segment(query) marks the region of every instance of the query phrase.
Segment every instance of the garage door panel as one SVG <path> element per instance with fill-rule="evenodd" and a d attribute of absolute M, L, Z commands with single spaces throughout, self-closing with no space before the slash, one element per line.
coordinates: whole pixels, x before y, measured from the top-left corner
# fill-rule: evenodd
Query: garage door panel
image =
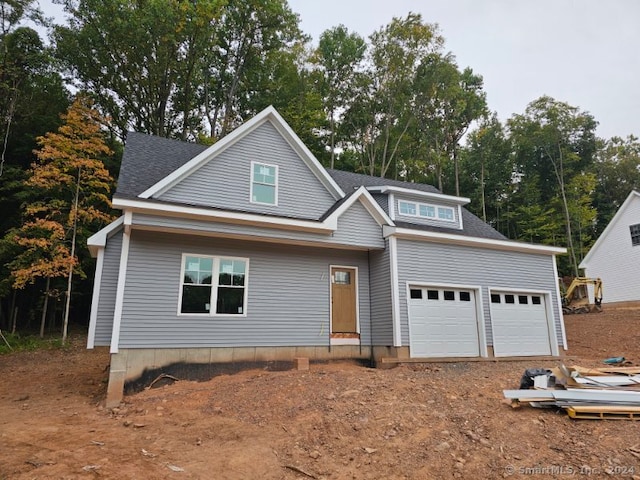
<path fill-rule="evenodd" d="M 545 304 L 541 295 L 506 292 L 496 292 L 491 294 L 491 316 L 494 344 L 494 356 L 524 356 L 551 355 L 551 338 L 549 332 L 549 324 Z"/>
<path fill-rule="evenodd" d="M 423 288 L 420 298 L 410 298 L 409 302 L 410 342 L 411 357 L 444 357 L 459 356 L 470 357 L 479 356 L 478 323 L 473 292 L 466 290 Z M 412 296 L 417 294 L 413 291 Z"/>

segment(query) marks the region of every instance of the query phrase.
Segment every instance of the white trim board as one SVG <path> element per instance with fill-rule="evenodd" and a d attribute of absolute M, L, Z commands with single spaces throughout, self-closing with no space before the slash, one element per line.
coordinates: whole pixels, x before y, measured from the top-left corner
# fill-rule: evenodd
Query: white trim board
<path fill-rule="evenodd" d="M 343 191 L 280 115 L 273 106 L 269 106 L 261 112 L 230 133 L 161 180 L 150 187 L 139 195 L 140 198 L 150 198 L 160 196 L 175 185 L 264 123 L 269 120 L 276 129 L 306 164 L 309 168 L 336 200 L 345 196 Z"/>
<path fill-rule="evenodd" d="M 371 192 L 378 193 L 388 193 L 393 192 L 410 195 L 422 197 L 434 200 L 445 201 L 460 205 L 464 205 L 470 203 L 470 199 L 466 197 L 453 196 L 440 193 L 428 192 L 420 190 L 393 186 L 381 185 L 379 186 L 370 186 L 366 188 Z"/>
<path fill-rule="evenodd" d="M 119 349 L 119 344 L 120 330 L 122 318 L 124 299 L 126 277 L 130 242 L 130 233 L 125 230 L 123 234 L 117 286 L 116 291 L 116 295 L 113 324 L 112 329 L 110 353 L 118 353 Z"/>
<path fill-rule="evenodd" d="M 537 254 L 554 255 L 566 253 L 566 248 L 555 247 L 504 240 L 498 240 L 475 237 L 468 237 L 459 235 L 428 231 L 388 226 L 383 226 L 383 237 L 398 238 L 412 240 L 451 244 L 481 248 Z"/>
<path fill-rule="evenodd" d="M 103 271 L 105 248 L 98 248 L 97 255 L 97 259 L 95 272 L 90 314 L 90 320 L 87 341 L 87 349 L 93 349 L 95 345 L 95 335 L 97 324 L 97 317 L 99 304 L 101 284 Z"/>
<path fill-rule="evenodd" d="M 355 291 L 356 299 L 355 297 L 356 305 L 356 333 L 361 334 L 360 320 L 359 281 L 359 266 L 339 265 L 331 264 L 329 267 L 329 328 L 330 344 L 333 345 L 331 335 L 333 332 L 332 328 L 333 316 L 333 307 L 332 309 L 333 301 L 333 284 L 332 271 L 334 268 L 341 269 L 348 269 L 355 270 Z M 359 338 L 357 344 L 361 344 Z"/>

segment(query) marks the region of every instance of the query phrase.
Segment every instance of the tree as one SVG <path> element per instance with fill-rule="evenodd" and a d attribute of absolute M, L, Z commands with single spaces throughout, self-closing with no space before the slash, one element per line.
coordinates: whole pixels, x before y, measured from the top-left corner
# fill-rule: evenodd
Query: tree
<path fill-rule="evenodd" d="M 634 189 L 640 189 L 640 142 L 637 137 L 631 135 L 624 139 L 615 136 L 603 143 L 598 150 L 595 166 L 595 172 L 598 178 L 593 200 L 598 212 L 596 226 L 596 237 L 602 232 L 629 194 Z"/>
<path fill-rule="evenodd" d="M 433 53 L 442 50 L 443 38 L 439 35 L 437 26 L 423 22 L 419 14 L 409 13 L 405 19 L 393 18 L 388 25 L 373 33 L 370 37 L 371 44 L 365 73 L 358 78 L 358 85 L 353 103 L 345 114 L 345 123 L 350 132 L 349 141 L 360 154 L 361 169 L 371 175 L 398 177 L 398 160 L 411 123 L 414 119 L 412 112 L 414 101 L 413 87 L 417 69 L 424 58 Z"/>
<path fill-rule="evenodd" d="M 486 114 L 486 97 L 483 91 L 483 79 L 469 68 L 460 71 L 451 54 L 432 53 L 424 58 L 417 69 L 414 89 L 416 96 L 414 104 L 414 114 L 416 118 L 414 124 L 416 140 L 423 146 L 424 155 L 434 167 L 439 189 L 444 190 L 443 177 L 447 162 L 452 162 L 454 167 L 455 194 L 459 196 L 460 192 L 458 155 L 459 143 L 473 121 Z"/>
<path fill-rule="evenodd" d="M 89 230 L 101 224 L 111 221 L 109 194 L 113 180 L 99 158 L 112 154 L 103 139 L 104 119 L 95 111 L 87 97 L 79 95 L 62 119 L 64 123 L 56 133 L 49 133 L 38 139 L 40 149 L 36 152 L 37 160 L 32 166 L 26 185 L 37 192 L 37 197 L 24 208 L 24 221 L 21 227 L 11 231 L 8 236 L 23 250 L 10 264 L 15 288 L 20 289 L 40 278 L 49 279 L 67 276 L 67 287 L 63 331 L 63 343 L 66 339 L 69 316 L 73 272 L 83 275 L 77 253 L 79 239 L 86 239 Z"/>
<path fill-rule="evenodd" d="M 524 114 L 512 116 L 508 123 L 515 149 L 516 168 L 522 182 L 530 182 L 535 180 L 538 197 L 535 202 L 539 205 L 547 205 L 556 203 L 565 227 L 565 241 L 569 251 L 571 272 L 578 277 L 578 252 L 574 243 L 573 221 L 579 221 L 583 225 L 584 219 L 572 218 L 570 205 L 584 195 L 580 188 L 573 191 L 569 188 L 573 178 L 589 171 L 593 164 L 597 147 L 597 140 L 595 134 L 596 122 L 591 115 L 565 103 L 544 96 L 529 104 Z M 578 196 L 572 198 L 572 193 Z"/>
<path fill-rule="evenodd" d="M 70 17 L 68 26 L 57 26 L 55 32 L 58 54 L 76 81 L 76 86 L 90 92 L 98 104 L 112 119 L 113 126 L 122 135 L 131 129 L 161 136 L 175 136 L 185 139 L 194 136 L 201 127 L 197 98 L 202 59 L 211 45 L 222 2 L 217 0 L 204 0 L 197 2 L 184 2 L 177 0 L 152 0 L 141 2 L 126 0 L 64 0 L 65 9 Z"/>
<path fill-rule="evenodd" d="M 476 129 L 469 133 L 466 143 L 466 148 L 461 152 L 462 190 L 471 198 L 470 209 L 484 220 L 500 230 L 500 210 L 505 199 L 511 191 L 513 169 L 511 145 L 503 126 L 494 113 L 491 117 L 485 119 Z"/>
<path fill-rule="evenodd" d="M 213 137 L 221 138 L 256 113 L 255 105 L 264 105 L 263 97 L 272 97 L 272 92 L 277 89 L 296 88 L 296 83 L 280 85 L 276 83 L 277 79 L 292 78 L 281 74 L 303 53 L 301 47 L 307 40 L 300 30 L 298 16 L 292 12 L 285 0 L 229 0 L 224 7 L 216 28 L 213 41 L 207 46 L 203 61 L 203 81 L 200 102 L 204 107 L 209 129 Z M 281 70 L 279 61 L 285 61 Z"/>
<path fill-rule="evenodd" d="M 353 87 L 366 51 L 367 46 L 363 38 L 355 33 L 349 33 L 345 26 L 341 25 L 322 32 L 313 60 L 322 74 L 320 89 L 329 123 L 329 136 L 330 168 L 334 168 L 335 164 L 337 119 L 338 115 L 351 105 L 353 94 Z"/>

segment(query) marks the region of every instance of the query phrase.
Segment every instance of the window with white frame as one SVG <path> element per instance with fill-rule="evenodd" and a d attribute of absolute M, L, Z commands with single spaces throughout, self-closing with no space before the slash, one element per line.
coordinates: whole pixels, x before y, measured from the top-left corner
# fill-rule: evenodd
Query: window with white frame
<path fill-rule="evenodd" d="M 455 221 L 455 216 L 454 209 L 450 207 L 437 206 L 428 204 L 398 200 L 398 211 L 400 215 L 411 216 L 416 216 L 424 218 L 442 220 L 451 222 Z"/>
<path fill-rule="evenodd" d="M 251 193 L 251 202 L 270 205 L 277 205 L 278 166 L 252 162 Z"/>
<path fill-rule="evenodd" d="M 417 210 L 416 203 L 404 201 L 400 200 L 398 204 L 399 206 L 399 213 L 402 215 L 416 216 L 417 214 Z"/>
<path fill-rule="evenodd" d="M 247 258 L 240 258 L 194 255 L 183 255 L 179 314 L 242 315 L 246 313 L 247 291 L 247 273 L 249 261 Z"/>
<path fill-rule="evenodd" d="M 453 221 L 454 221 L 454 213 L 453 208 L 447 207 L 438 207 L 438 217 L 440 220 Z"/>
<path fill-rule="evenodd" d="M 633 225 L 629 225 L 631 238 L 632 246 L 636 246 L 640 245 L 640 224 L 637 224 Z"/>
<path fill-rule="evenodd" d="M 436 216 L 435 211 L 435 207 L 431 205 L 421 204 L 419 206 L 419 214 L 421 217 L 430 218 L 435 218 Z"/>

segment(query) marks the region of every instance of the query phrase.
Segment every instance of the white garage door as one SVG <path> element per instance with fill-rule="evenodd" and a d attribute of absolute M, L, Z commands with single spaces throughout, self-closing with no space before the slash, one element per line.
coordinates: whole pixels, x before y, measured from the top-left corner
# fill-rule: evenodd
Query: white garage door
<path fill-rule="evenodd" d="M 409 309 L 410 337 L 410 351 L 411 357 L 474 357 L 480 355 L 475 295 L 473 290 L 469 290 L 433 287 L 412 287 L 410 288 Z"/>
<path fill-rule="evenodd" d="M 510 292 L 491 292 L 491 316 L 495 356 L 522 356 L 551 355 L 551 340 L 547 315 L 544 298 L 542 295 Z"/>

